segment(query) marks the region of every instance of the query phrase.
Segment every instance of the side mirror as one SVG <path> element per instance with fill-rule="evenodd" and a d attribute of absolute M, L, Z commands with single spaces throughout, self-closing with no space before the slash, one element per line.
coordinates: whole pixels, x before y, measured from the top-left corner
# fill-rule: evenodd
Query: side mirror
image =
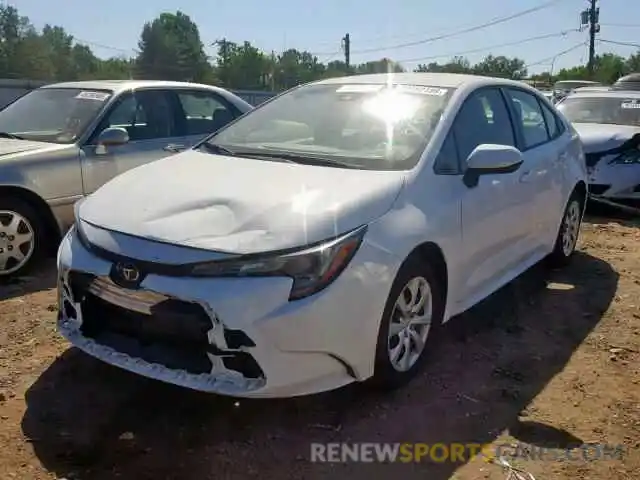
<path fill-rule="evenodd" d="M 466 160 L 467 168 L 463 177 L 463 181 L 466 186 L 472 188 L 478 185 L 479 177 L 483 175 L 508 174 L 517 171 L 523 162 L 523 158 L 522 154 L 517 148 L 510 146 L 494 144 L 481 144 L 476 147 Z"/>
<path fill-rule="evenodd" d="M 119 127 L 109 127 L 102 131 L 99 135 L 96 141 L 97 145 L 108 146 L 114 146 L 121 145 L 125 144 L 129 142 L 129 136 L 127 130 L 123 128 Z"/>

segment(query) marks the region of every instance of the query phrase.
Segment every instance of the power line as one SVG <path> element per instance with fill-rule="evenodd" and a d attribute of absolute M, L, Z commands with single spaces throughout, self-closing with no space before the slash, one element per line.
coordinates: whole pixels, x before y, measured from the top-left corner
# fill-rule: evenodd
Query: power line
<path fill-rule="evenodd" d="M 100 48 L 114 51 L 118 51 L 124 53 L 132 53 L 130 52 L 139 53 L 134 49 L 124 49 L 115 47 L 94 42 L 78 38 L 72 35 L 74 42 L 78 44 L 84 44 Z"/>
<path fill-rule="evenodd" d="M 414 32 L 414 33 L 395 35 L 388 36 L 386 35 L 378 35 L 371 37 L 365 37 L 361 42 L 365 43 L 369 43 L 372 41 L 379 40 L 386 41 L 400 39 L 418 38 L 423 36 L 426 32 Z M 335 45 L 335 41 L 321 41 L 323 42 L 316 43 L 315 46 L 320 46 L 322 47 Z M 321 52 L 317 53 L 315 52 L 311 52 L 317 56 L 322 56 L 330 54 Z M 495 17 L 487 21 L 491 22 L 500 19 L 500 17 Z M 455 32 L 450 32 L 448 29 L 444 31 L 452 34 Z M 465 28 L 463 25 L 457 28 Z M 446 33 L 442 35 L 449 35 L 449 33 Z M 549 3 L 555 3 L 554 1 Z M 387 48 L 392 48 L 390 47 L 384 47 Z"/>
<path fill-rule="evenodd" d="M 505 47 L 518 45 L 539 40 L 564 36 L 571 33 L 580 31 L 577 29 L 571 29 L 558 32 L 526 38 L 520 40 L 498 44 L 464 51 L 454 52 L 442 55 L 435 55 L 424 57 L 410 59 L 398 60 L 399 63 L 407 63 L 444 58 L 451 58 L 457 56 L 486 51 Z"/>
<path fill-rule="evenodd" d="M 631 47 L 638 48 L 640 49 L 640 44 L 625 42 L 615 41 L 603 39 L 599 39 L 600 42 L 612 44 L 622 46 L 627 46 Z"/>
<path fill-rule="evenodd" d="M 448 33 L 416 41 L 392 45 L 385 47 L 372 48 L 359 50 L 352 50 L 352 54 L 368 53 L 380 51 L 404 48 L 419 45 L 449 38 L 480 30 L 531 14 L 547 8 L 565 0 L 551 0 L 540 5 L 503 17 L 497 18 L 481 24 L 461 29 Z"/>
<path fill-rule="evenodd" d="M 350 54 L 368 53 L 380 51 L 404 48 L 433 42 L 477 31 L 537 12 L 552 6 L 566 0 L 551 0 L 537 6 L 503 17 L 495 18 L 486 22 L 481 24 L 459 29 L 451 32 L 420 40 L 393 45 L 359 50 L 351 50 Z M 134 52 L 138 53 L 137 49 L 125 49 L 112 46 L 74 37 L 76 43 L 85 44 L 104 49 L 126 53 Z M 310 52 L 315 56 L 333 56 L 335 52 Z"/>
<path fill-rule="evenodd" d="M 530 68 L 530 67 L 539 65 L 546 64 L 553 61 L 557 58 L 577 49 L 583 46 L 587 45 L 587 42 L 581 42 L 567 49 L 557 53 L 552 56 L 527 64 L 524 68 Z"/>

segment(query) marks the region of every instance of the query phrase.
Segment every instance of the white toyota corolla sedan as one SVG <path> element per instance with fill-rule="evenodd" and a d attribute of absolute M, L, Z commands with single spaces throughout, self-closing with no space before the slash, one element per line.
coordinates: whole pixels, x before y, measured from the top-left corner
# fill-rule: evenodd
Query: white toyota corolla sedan
<path fill-rule="evenodd" d="M 323 391 L 366 380 L 383 387 L 398 387 L 419 372 L 441 323 L 472 306 L 544 258 L 561 265 L 574 253 L 587 193 L 584 155 L 577 133 L 538 91 L 515 81 L 461 75 L 410 73 L 333 78 L 297 87 L 257 107 L 189 151 L 133 169 L 110 181 L 76 207 L 76 221 L 59 248 L 59 332 L 73 344 L 98 359 L 136 373 L 193 389 L 241 397 L 286 397 Z"/>

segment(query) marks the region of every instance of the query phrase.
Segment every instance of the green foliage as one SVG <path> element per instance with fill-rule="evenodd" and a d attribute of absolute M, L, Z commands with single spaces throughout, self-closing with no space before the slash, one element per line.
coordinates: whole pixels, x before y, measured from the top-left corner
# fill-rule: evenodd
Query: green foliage
<path fill-rule="evenodd" d="M 640 51 L 626 58 L 612 53 L 604 53 L 595 57 L 593 78 L 590 77 L 586 66 L 578 66 L 562 69 L 552 76 L 549 72 L 544 72 L 531 77 L 535 80 L 545 80 L 553 82 L 561 80 L 592 80 L 607 84 L 613 84 L 619 77 L 635 72 L 640 72 Z"/>
<path fill-rule="evenodd" d="M 510 58 L 503 56 L 495 56 L 490 54 L 479 63 L 472 65 L 465 57 L 455 57 L 447 63 L 441 64 L 435 62 L 426 65 L 422 64 L 415 69 L 416 72 L 440 72 L 491 76 L 503 78 L 522 79 L 527 76 L 527 70 L 524 61 L 518 58 Z"/>
<path fill-rule="evenodd" d="M 291 49 L 278 53 L 261 51 L 249 42 L 235 43 L 223 38 L 216 42 L 217 56 L 208 59 L 196 24 L 184 12 L 164 13 L 143 25 L 138 46 L 139 50 L 134 58 L 116 57 L 105 59 L 97 57 L 88 46 L 79 43 L 61 27 L 46 25 L 38 32 L 26 17 L 21 16 L 15 7 L 0 4 L 0 78 L 24 78 L 50 81 L 141 78 L 211 83 L 234 89 L 281 90 L 318 79 L 345 75 L 404 71 L 402 65 L 387 58 L 349 66 L 339 59 L 323 63 L 310 52 Z M 455 57 L 444 63 L 420 64 L 414 72 L 431 72 L 468 73 L 517 79 L 527 77 L 527 67 L 522 59 L 490 55 L 473 65 L 465 57 Z M 607 52 L 596 57 L 593 80 L 610 83 L 631 72 L 640 72 L 640 51 L 626 58 Z M 531 76 L 532 80 L 555 81 L 565 79 L 589 79 L 589 74 L 585 66 L 576 66 L 551 74 L 547 72 Z"/>
<path fill-rule="evenodd" d="M 139 52 L 136 62 L 136 73 L 139 78 L 202 82 L 210 75 L 211 67 L 208 62 L 199 33 L 198 28 L 188 15 L 179 11 L 174 14 L 163 13 L 151 22 L 146 23 L 143 28 L 139 45 Z"/>

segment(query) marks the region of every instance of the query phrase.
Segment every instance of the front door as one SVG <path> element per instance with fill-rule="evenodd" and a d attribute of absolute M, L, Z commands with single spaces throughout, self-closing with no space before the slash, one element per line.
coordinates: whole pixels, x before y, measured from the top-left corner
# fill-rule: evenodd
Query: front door
<path fill-rule="evenodd" d="M 487 290 L 491 290 L 515 267 L 521 262 L 528 249 L 529 227 L 532 211 L 527 189 L 523 189 L 521 170 L 511 173 L 480 176 L 478 185 L 470 188 L 461 183 L 460 188 L 463 246 L 460 265 L 462 277 L 461 301 L 483 295 Z M 516 140 L 505 100 L 498 88 L 481 88 L 468 97 L 458 113 L 453 128 L 456 143 L 464 170 L 467 157 L 479 144 L 494 144 L 516 146 Z"/>
<path fill-rule="evenodd" d="M 81 152 L 81 162 L 85 194 L 89 194 L 114 177 L 128 170 L 175 153 L 181 149 L 175 145 L 181 145 L 183 140 L 176 125 L 176 116 L 171 104 L 170 91 L 149 89 L 125 93 L 108 111 Z M 123 127 L 129 132 L 129 143 L 117 146 L 108 146 L 96 145 L 96 140 L 101 131 L 110 127 Z"/>

